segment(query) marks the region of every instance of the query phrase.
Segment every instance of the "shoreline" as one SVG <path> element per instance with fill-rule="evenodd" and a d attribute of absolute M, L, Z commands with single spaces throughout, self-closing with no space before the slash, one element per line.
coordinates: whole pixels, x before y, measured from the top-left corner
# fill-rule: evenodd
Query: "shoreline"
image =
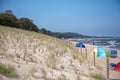
<path fill-rule="evenodd" d="M 84 38 L 86 39 L 83 38 L 81 39 L 66 39 L 71 41 L 74 42 L 82 42 L 86 44 L 93 45 L 94 43 L 95 46 L 100 45 L 104 47 L 104 48 L 111 49 L 120 50 L 120 38 Z"/>

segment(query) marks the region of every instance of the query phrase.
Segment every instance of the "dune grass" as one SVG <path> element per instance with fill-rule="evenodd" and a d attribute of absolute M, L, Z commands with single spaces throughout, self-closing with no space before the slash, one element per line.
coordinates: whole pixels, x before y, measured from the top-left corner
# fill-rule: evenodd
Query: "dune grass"
<path fill-rule="evenodd" d="M 47 35 L 42 34 L 30 31 L 24 30 L 13 28 L 8 27 L 0 26 L 0 34 L 2 34 L 1 37 L 3 36 L 3 40 L 4 38 L 4 36 L 9 36 L 7 37 L 5 37 L 5 39 L 9 41 L 9 39 L 12 39 L 10 40 L 14 42 L 11 42 L 16 46 L 12 46 L 14 47 L 14 49 L 19 50 L 17 49 L 16 48 L 17 48 L 15 43 L 16 43 L 20 44 L 20 48 L 19 51 L 23 51 L 21 52 L 16 51 L 17 53 L 17 57 L 19 58 L 23 58 L 24 60 L 28 58 L 29 57 L 28 54 L 29 53 L 27 48 L 29 48 L 33 51 L 34 55 L 36 52 L 40 52 L 41 51 L 37 51 L 39 47 L 39 50 L 43 51 L 42 53 L 44 53 L 44 46 L 45 47 L 47 48 L 47 52 L 48 50 L 50 54 L 47 60 L 46 61 L 47 66 L 54 69 L 55 68 L 56 68 L 57 57 L 60 56 L 61 56 L 68 52 L 69 49 L 72 54 L 73 59 L 77 59 L 80 63 L 84 62 L 84 58 L 82 58 L 82 57 L 79 53 L 79 52 L 73 45 L 68 42 L 61 40 L 57 38 L 52 37 Z M 10 35 L 12 37 L 10 38 L 9 37 Z M 33 72 L 34 74 L 34 70 L 33 68 Z M 26 44 L 29 43 L 31 44 Z M 32 51 L 31 54 L 32 56 Z"/>
<path fill-rule="evenodd" d="M 0 64 L 0 74 L 1 74 L 7 77 L 12 78 L 16 77 L 16 75 L 15 68 L 9 65 Z"/>
<path fill-rule="evenodd" d="M 95 79 L 96 80 L 106 80 L 104 76 L 100 74 L 95 74 L 91 73 L 91 77 Z"/>

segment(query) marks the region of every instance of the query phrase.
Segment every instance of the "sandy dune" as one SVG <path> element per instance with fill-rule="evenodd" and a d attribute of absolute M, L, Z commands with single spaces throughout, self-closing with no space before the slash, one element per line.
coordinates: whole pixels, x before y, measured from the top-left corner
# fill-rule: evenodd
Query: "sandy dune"
<path fill-rule="evenodd" d="M 93 61 L 93 56 L 89 54 L 94 48 L 96 46 L 88 45 L 86 44 L 88 55 L 87 54 L 88 58 L 86 61 L 85 54 L 85 49 L 81 49 L 83 50 L 81 54 L 80 51 L 80 49 L 76 48 L 75 45 L 68 41 L 65 41 L 61 40 L 48 36 L 31 32 L 27 31 L 20 30 L 11 28 L 1 27 L 0 28 L 0 63 L 4 64 L 8 64 L 15 67 L 18 77 L 16 78 L 8 78 L 2 75 L 0 75 L 0 80 L 98 80 L 90 75 L 92 74 L 96 75 L 97 74 L 101 77 L 100 73 L 101 74 L 104 75 L 102 80 L 106 80 L 104 78 L 105 75 L 106 77 L 106 59 L 98 58 L 96 56 L 96 65 L 94 68 Z M 119 77 L 120 72 L 115 72 L 117 71 L 110 70 L 110 78 L 115 79 L 120 79 L 120 75 Z M 117 63 L 120 59 L 110 59 L 110 62 L 113 62 Z"/>

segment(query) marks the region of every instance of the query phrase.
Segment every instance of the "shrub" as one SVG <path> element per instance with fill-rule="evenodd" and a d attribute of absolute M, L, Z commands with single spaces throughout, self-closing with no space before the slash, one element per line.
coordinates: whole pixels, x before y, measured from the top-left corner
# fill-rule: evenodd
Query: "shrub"
<path fill-rule="evenodd" d="M 12 78 L 16 76 L 16 73 L 14 67 L 13 67 L 9 65 L 0 64 L 0 74 L 1 74 L 7 77 Z"/>
<path fill-rule="evenodd" d="M 104 76 L 99 74 L 93 74 L 92 72 L 91 77 L 92 77 L 96 80 L 106 80 Z"/>

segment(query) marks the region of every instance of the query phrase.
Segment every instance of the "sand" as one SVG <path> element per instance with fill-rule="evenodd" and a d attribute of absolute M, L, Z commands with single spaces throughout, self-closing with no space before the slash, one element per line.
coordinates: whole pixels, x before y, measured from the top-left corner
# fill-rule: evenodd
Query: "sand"
<path fill-rule="evenodd" d="M 95 57 L 95 68 L 97 68 L 100 74 L 105 76 L 106 79 L 107 77 L 107 59 L 105 58 L 101 58 L 97 57 L 97 54 Z M 86 44 L 85 45 L 87 49 L 87 61 L 89 65 L 90 68 L 94 66 L 94 58 L 92 52 L 93 54 L 93 49 L 97 47 L 98 46 Z M 109 79 L 113 79 L 111 80 L 115 79 L 116 80 L 120 80 L 120 71 L 116 71 L 111 68 L 110 67 L 109 65 Z M 118 64 L 116 63 L 120 62 L 120 50 L 117 50 L 117 53 L 118 57 L 116 58 L 109 58 L 109 63 L 113 63 Z M 82 53 L 83 55 L 81 56 L 86 57 L 85 49 L 83 47 L 82 49 Z M 78 49 L 81 55 L 81 48 L 78 48 Z M 73 43 L 74 47 L 76 43 L 76 42 L 70 42 Z"/>
<path fill-rule="evenodd" d="M 107 59 L 105 58 L 100 58 L 96 56 L 95 59 L 95 66 L 100 72 L 100 74 L 104 75 L 107 79 Z M 91 54 L 93 49 L 96 47 L 97 47 L 97 46 L 85 44 L 85 45 L 87 49 L 87 60 L 89 64 L 90 67 L 94 66 L 93 62 L 94 63 L 93 55 Z M 114 71 L 113 69 L 109 68 L 109 78 L 112 79 L 119 79 L 120 80 L 120 71 Z M 115 63 L 117 64 L 119 61 L 120 63 L 120 51 L 118 50 L 117 49 L 118 57 L 119 58 L 109 58 L 109 63 L 112 63 L 110 62 Z M 82 49 L 82 52 L 85 56 L 85 49 Z"/>

